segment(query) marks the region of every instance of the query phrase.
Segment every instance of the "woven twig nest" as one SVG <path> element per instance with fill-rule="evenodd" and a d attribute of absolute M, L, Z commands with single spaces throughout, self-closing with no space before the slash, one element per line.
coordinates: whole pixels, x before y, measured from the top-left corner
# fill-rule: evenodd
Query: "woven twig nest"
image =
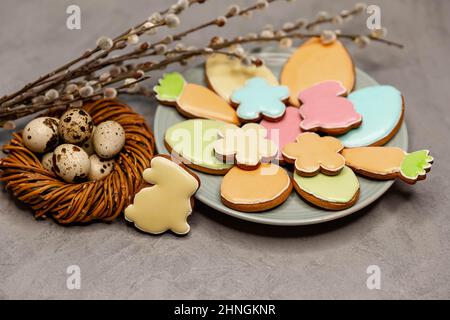
<path fill-rule="evenodd" d="M 126 105 L 115 100 L 102 100 L 89 104 L 83 107 L 91 116 L 95 124 L 110 120 L 120 123 L 126 132 L 126 143 L 120 154 L 116 158 L 114 169 L 111 174 L 104 179 L 99 181 L 76 184 L 70 184 L 63 181 L 51 172 L 45 170 L 37 156 L 23 146 L 21 133 L 13 133 L 13 139 L 2 148 L 7 157 L 0 159 L 0 181 L 5 182 L 5 188 L 16 198 L 21 202 L 31 207 L 37 218 L 52 217 L 61 224 L 84 223 L 96 220 L 111 221 L 118 217 L 130 203 L 134 195 L 140 188 L 143 183 L 142 172 L 149 167 L 151 159 L 154 153 L 154 137 L 142 116 L 134 112 Z"/>

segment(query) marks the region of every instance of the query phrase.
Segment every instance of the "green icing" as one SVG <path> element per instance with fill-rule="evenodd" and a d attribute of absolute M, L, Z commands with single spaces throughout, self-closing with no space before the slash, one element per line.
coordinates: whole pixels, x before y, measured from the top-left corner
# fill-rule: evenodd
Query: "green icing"
<path fill-rule="evenodd" d="M 417 179 L 421 175 L 426 175 L 426 169 L 430 168 L 433 161 L 433 157 L 429 156 L 429 150 L 420 150 L 406 155 L 401 165 L 400 172 L 403 176 L 409 179 L 413 180 Z"/>
<path fill-rule="evenodd" d="M 226 124 L 223 122 L 214 120 L 198 119 L 193 119 L 178 123 L 168 129 L 165 135 L 165 140 L 171 149 L 188 161 L 195 165 L 215 170 L 220 170 L 232 167 L 232 165 L 221 162 L 215 156 L 213 146 L 218 137 L 218 131 Z"/>
<path fill-rule="evenodd" d="M 165 101 L 174 102 L 179 98 L 183 91 L 186 82 L 181 74 L 176 72 L 168 73 L 164 75 L 162 79 L 159 80 L 159 85 L 155 86 L 154 90 L 157 95 L 157 99 L 161 101 Z"/>
<path fill-rule="evenodd" d="M 298 186 L 303 190 L 319 199 L 329 202 L 342 203 L 347 203 L 353 198 L 359 189 L 359 182 L 356 176 L 350 168 L 344 167 L 338 175 L 334 176 L 328 176 L 320 173 L 313 177 L 302 177 L 295 173 L 294 175 L 294 179 Z"/>

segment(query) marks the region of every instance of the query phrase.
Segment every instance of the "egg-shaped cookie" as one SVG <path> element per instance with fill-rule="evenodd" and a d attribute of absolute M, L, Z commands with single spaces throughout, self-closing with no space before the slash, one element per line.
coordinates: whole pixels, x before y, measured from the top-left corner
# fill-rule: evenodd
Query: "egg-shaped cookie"
<path fill-rule="evenodd" d="M 331 176 L 320 173 L 312 177 L 303 177 L 294 172 L 294 176 L 293 180 L 295 189 L 304 200 L 317 206 L 329 210 L 342 210 L 353 206 L 356 202 L 359 196 L 360 184 L 355 174 L 349 167 L 345 166 L 338 175 Z"/>
<path fill-rule="evenodd" d="M 213 54 L 207 58 L 205 66 L 206 79 L 210 87 L 220 96 L 227 101 L 231 103 L 231 97 L 234 91 L 243 87 L 248 80 L 257 77 L 265 79 L 269 84 L 275 86 L 279 85 L 278 79 L 275 76 L 270 69 L 265 66 L 245 66 L 239 59 L 222 54 Z"/>
<path fill-rule="evenodd" d="M 257 169 L 249 171 L 234 166 L 224 177 L 221 186 L 221 200 L 226 206 L 238 211 L 249 212 L 259 212 L 271 209 L 285 202 L 292 190 L 292 185 L 290 177 L 285 170 L 277 165 L 270 163 L 265 163 L 260 165 Z"/>
<path fill-rule="evenodd" d="M 355 83 L 355 68 L 352 59 L 347 50 L 341 42 L 337 40 L 330 44 L 323 44 L 319 38 L 312 38 L 300 46 L 291 56 L 283 68 L 281 75 L 281 84 L 289 87 L 290 91 L 290 103 L 295 106 L 301 106 L 298 97 L 299 93 L 315 84 L 328 80 L 340 81 L 349 93 L 353 90 Z"/>
<path fill-rule="evenodd" d="M 404 105 L 404 100 L 401 92 L 392 86 L 382 85 L 377 85 L 361 89 L 351 93 L 348 98 L 353 104 L 356 110 L 363 118 L 362 124 L 358 128 L 351 130 L 345 134 L 338 137 L 345 147 L 349 148 L 371 146 L 380 146 L 386 144 L 398 131 L 403 123 Z"/>
<path fill-rule="evenodd" d="M 178 123 L 167 129 L 165 136 L 165 144 L 168 150 L 175 156 L 181 159 L 184 164 L 196 170 L 211 174 L 222 175 L 226 173 L 233 166 L 217 159 L 215 155 L 213 146 L 219 137 L 218 132 L 225 127 L 226 123 L 221 121 L 201 119 L 192 119 Z"/>

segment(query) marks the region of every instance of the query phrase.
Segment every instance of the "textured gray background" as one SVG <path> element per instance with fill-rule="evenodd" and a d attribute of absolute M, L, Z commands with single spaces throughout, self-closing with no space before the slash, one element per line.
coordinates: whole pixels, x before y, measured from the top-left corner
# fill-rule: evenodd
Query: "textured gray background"
<path fill-rule="evenodd" d="M 409 129 L 411 150 L 429 147 L 437 160 L 426 182 L 411 187 L 399 182 L 375 204 L 359 213 L 339 221 L 316 226 L 293 228 L 268 227 L 235 220 L 198 203 L 190 222 L 193 229 L 188 237 L 177 237 L 171 234 L 156 237 L 143 234 L 119 220 L 109 225 L 96 224 L 85 227 L 61 227 L 50 221 L 35 222 L 29 211 L 17 206 L 6 193 L 0 191 L 0 298 L 84 298 L 159 298 L 163 299 L 212 298 L 274 299 L 281 298 L 351 298 L 355 299 L 450 298 L 450 232 L 448 178 L 450 156 L 448 146 L 450 119 L 448 104 L 450 97 L 449 62 L 450 2 L 446 0 L 421 1 L 417 0 L 387 1 L 372 1 L 382 8 L 382 23 L 390 29 L 389 36 L 404 43 L 406 47 L 403 51 L 376 44 L 364 51 L 352 50 L 356 64 L 380 82 L 397 86 L 406 96 L 407 109 L 406 118 Z M 170 1 L 140 0 L 127 1 L 113 0 L 58 0 L 25 1 L 1 0 L 0 5 L 0 93 L 7 93 L 68 60 L 92 45 L 100 34 L 114 35 L 158 9 L 162 9 Z M 307 17 L 322 9 L 335 12 L 352 5 L 353 1 L 324 1 L 302 0 L 291 5 L 281 2 L 251 21 L 237 19 L 225 29 L 210 29 L 207 33 L 193 35 L 187 42 L 200 45 L 205 37 L 218 32 L 228 35 L 253 31 L 267 23 L 282 23 L 283 19 Z M 211 0 L 205 7 L 191 10 L 183 15 L 183 28 L 222 12 L 232 1 Z M 68 31 L 65 25 L 67 4 L 80 4 L 82 11 L 82 31 Z M 82 290 L 66 290 L 66 267 L 73 264 L 80 265 L 82 273 Z M 382 289 L 371 291 L 366 288 L 366 267 L 374 264 L 380 266 L 382 274 Z M 155 104 L 139 99 L 129 102 L 147 106 L 137 109 L 152 120 Z M 346 30 L 361 30 L 361 24 L 354 22 Z M 9 133 L 0 132 L 0 144 L 8 140 Z"/>

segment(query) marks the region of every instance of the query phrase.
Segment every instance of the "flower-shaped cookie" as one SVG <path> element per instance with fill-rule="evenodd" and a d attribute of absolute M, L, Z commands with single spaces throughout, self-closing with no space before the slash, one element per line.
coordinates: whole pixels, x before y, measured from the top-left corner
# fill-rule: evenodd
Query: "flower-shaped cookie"
<path fill-rule="evenodd" d="M 237 112 L 239 119 L 243 122 L 257 122 L 262 118 L 274 121 L 279 119 L 284 115 L 286 107 L 283 102 L 289 98 L 289 89 L 285 86 L 272 86 L 263 78 L 256 77 L 247 81 L 244 87 L 234 92 L 231 98 L 233 104 L 238 105 Z"/>
<path fill-rule="evenodd" d="M 291 163 L 295 163 L 295 169 L 298 175 L 303 176 L 315 176 L 320 172 L 327 175 L 338 175 L 345 165 L 345 159 L 340 153 L 343 149 L 342 143 L 336 138 L 327 136 L 325 137 L 321 137 L 314 133 L 302 133 L 296 138 L 296 142 L 288 144 L 282 149 L 282 154 L 286 162 Z"/>
<path fill-rule="evenodd" d="M 214 150 L 217 158 L 228 163 L 235 163 L 242 169 L 249 170 L 253 170 L 259 167 L 260 163 L 264 162 L 268 162 L 276 158 L 278 151 L 276 144 L 270 140 L 266 138 L 267 134 L 267 130 L 259 124 L 254 124 L 247 124 L 240 128 L 234 125 L 228 125 L 219 131 L 219 138 L 214 145 Z"/>

